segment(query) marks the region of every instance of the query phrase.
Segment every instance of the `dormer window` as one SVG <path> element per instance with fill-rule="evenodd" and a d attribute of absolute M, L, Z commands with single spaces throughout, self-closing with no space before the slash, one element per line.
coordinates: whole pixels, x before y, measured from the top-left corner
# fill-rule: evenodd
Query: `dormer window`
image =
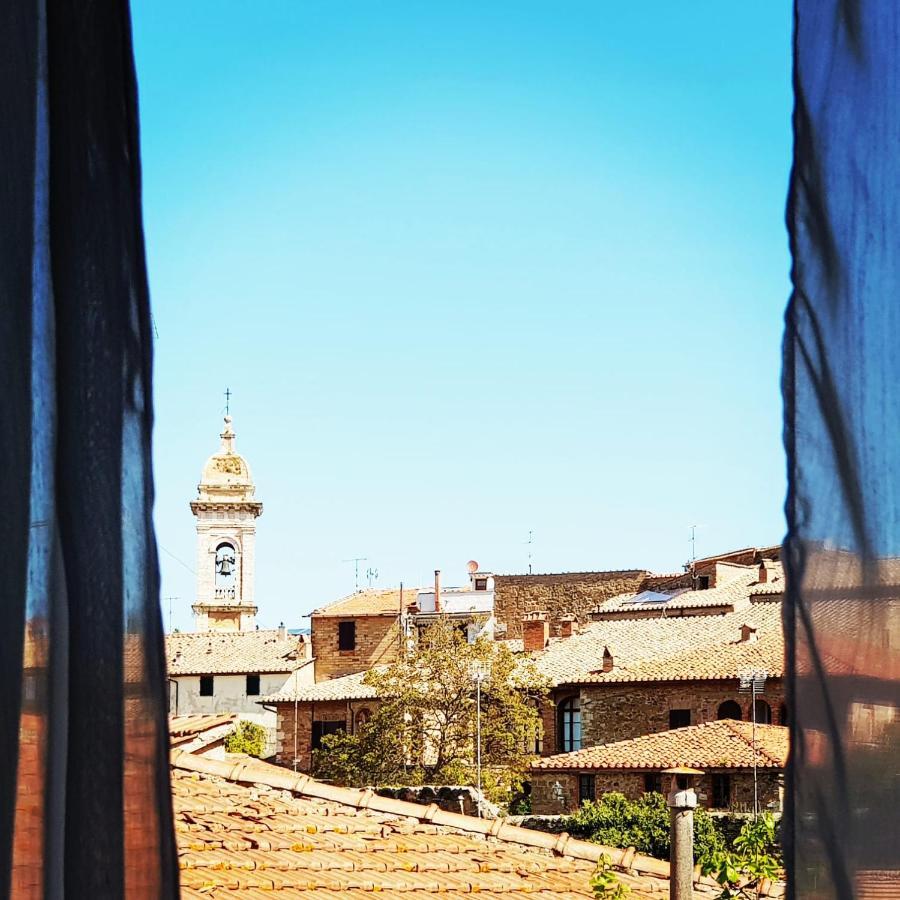
<path fill-rule="evenodd" d="M 477 591 L 486 591 L 488 581 L 486 577 L 484 578 L 479 577 L 474 579 L 474 589 Z"/>

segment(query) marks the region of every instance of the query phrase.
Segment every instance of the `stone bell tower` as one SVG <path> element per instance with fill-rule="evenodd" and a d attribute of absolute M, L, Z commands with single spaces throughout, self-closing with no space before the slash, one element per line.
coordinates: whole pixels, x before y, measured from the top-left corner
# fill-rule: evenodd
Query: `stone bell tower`
<path fill-rule="evenodd" d="M 248 464 L 234 449 L 235 436 L 230 415 L 225 415 L 220 450 L 209 458 L 204 467 L 197 499 L 191 502 L 191 509 L 196 519 L 197 541 L 197 592 L 194 607 L 196 631 L 254 631 L 257 608 L 254 598 L 255 520 L 262 512 L 262 503 L 254 499 L 255 488 Z"/>

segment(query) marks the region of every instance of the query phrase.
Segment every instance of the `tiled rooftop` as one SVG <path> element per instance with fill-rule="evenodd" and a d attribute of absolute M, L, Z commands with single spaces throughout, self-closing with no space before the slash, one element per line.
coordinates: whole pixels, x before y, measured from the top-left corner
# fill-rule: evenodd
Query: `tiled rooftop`
<path fill-rule="evenodd" d="M 572 637 L 551 639 L 546 649 L 533 655 L 537 669 L 555 685 L 581 683 L 585 681 L 671 680 L 686 677 L 730 677 L 733 666 L 755 660 L 763 653 L 773 675 L 783 669 L 783 642 L 780 604 L 763 604 L 734 612 L 714 615 L 605 620 L 590 623 Z M 759 639 L 756 644 L 743 644 L 740 650 L 728 649 L 739 639 L 741 626 L 751 620 L 756 626 Z M 602 669 L 604 650 L 607 646 L 613 655 L 614 670 L 606 675 L 593 675 Z"/>
<path fill-rule="evenodd" d="M 278 692 L 261 698 L 260 702 L 268 703 L 294 701 L 313 701 L 317 702 L 339 700 L 369 699 L 377 696 L 375 690 L 370 686 L 363 683 L 365 671 L 312 684 L 307 683 L 301 679 L 298 673 L 293 673 Z"/>
<path fill-rule="evenodd" d="M 634 897 L 661 900 L 668 894 L 668 864 L 636 853 L 509 825 L 502 820 L 480 819 L 316 782 L 306 776 L 259 762 L 236 764 L 174 752 L 173 783 L 176 830 L 183 897 L 193 900 L 263 900 L 274 897 L 308 900 L 342 900 L 342 895 L 373 892 L 388 900 L 411 900 L 416 895 L 439 893 L 450 900 L 474 893 L 528 895 L 535 900 L 590 900 L 590 876 L 600 856 L 607 853 Z M 717 893 L 710 880 L 702 879 L 696 886 L 697 896 L 712 897 Z"/>
<path fill-rule="evenodd" d="M 306 663 L 307 645 L 303 637 L 287 635 L 283 639 L 277 629 L 240 632 L 204 632 L 174 633 L 166 636 L 166 654 L 169 676 L 202 674 L 287 673 Z"/>
<path fill-rule="evenodd" d="M 378 590 L 368 589 L 359 591 L 314 610 L 311 616 L 366 616 L 399 615 L 401 611 L 401 591 L 397 589 Z M 404 588 L 402 592 L 402 603 L 404 607 L 416 601 L 419 588 Z"/>
<path fill-rule="evenodd" d="M 687 766 L 702 769 L 740 769 L 753 767 L 753 726 L 751 722 L 722 720 L 704 724 L 694 725 L 543 758 L 533 762 L 532 769 L 539 770 L 638 769 L 657 770 L 678 766 Z M 756 725 L 757 767 L 784 768 L 788 754 L 789 728 L 777 725 Z"/>

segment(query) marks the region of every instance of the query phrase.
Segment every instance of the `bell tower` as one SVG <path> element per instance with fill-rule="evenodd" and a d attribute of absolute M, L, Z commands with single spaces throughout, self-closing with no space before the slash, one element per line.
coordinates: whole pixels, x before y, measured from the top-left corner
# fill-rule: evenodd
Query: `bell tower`
<path fill-rule="evenodd" d="M 262 503 L 254 499 L 255 488 L 248 464 L 234 449 L 235 436 L 230 415 L 225 415 L 220 450 L 208 459 L 204 467 L 196 498 L 190 505 L 196 520 L 197 542 L 197 595 L 193 607 L 196 631 L 254 631 L 257 608 L 254 597 L 255 542 L 255 520 L 262 512 Z"/>

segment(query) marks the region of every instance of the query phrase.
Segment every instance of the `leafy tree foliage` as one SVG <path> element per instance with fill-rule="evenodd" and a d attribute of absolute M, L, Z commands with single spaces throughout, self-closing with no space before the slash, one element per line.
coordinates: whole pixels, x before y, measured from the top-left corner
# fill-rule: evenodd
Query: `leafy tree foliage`
<path fill-rule="evenodd" d="M 776 844 L 776 825 L 773 816 L 768 813 L 754 820 L 749 820 L 743 825 L 730 850 L 718 849 L 710 852 L 701 860 L 702 874 L 713 876 L 721 887 L 720 900 L 731 898 L 757 898 L 763 880 L 778 880 L 782 871 L 782 860 Z"/>
<path fill-rule="evenodd" d="M 262 756 L 265 751 L 266 741 L 266 732 L 262 726 L 245 720 L 241 720 L 236 723 L 233 731 L 225 737 L 225 751 L 231 753 L 243 753 L 258 758 Z"/>
<path fill-rule="evenodd" d="M 670 814 L 665 798 L 660 793 L 646 793 L 638 800 L 628 800 L 622 793 L 609 792 L 596 802 L 585 802 L 576 814 L 566 819 L 563 829 L 574 836 L 580 837 L 613 847 L 635 847 L 639 852 L 662 859 L 669 858 Z M 701 808 L 694 811 L 694 856 L 698 860 L 724 848 L 724 842 L 708 813 Z"/>
<path fill-rule="evenodd" d="M 439 620 L 424 631 L 415 645 L 393 665 L 369 671 L 364 680 L 376 690 L 381 703 L 370 719 L 353 736 L 342 733 L 325 736 L 313 762 L 317 776 L 350 785 L 474 784 L 475 780 L 476 697 L 473 670 L 484 672 L 481 689 L 482 785 L 487 796 L 501 802 L 521 786 L 540 728 L 539 704 L 546 694 L 546 686 L 530 661 L 517 658 L 503 643 L 481 639 L 470 645 L 463 634 L 446 620 Z"/>

